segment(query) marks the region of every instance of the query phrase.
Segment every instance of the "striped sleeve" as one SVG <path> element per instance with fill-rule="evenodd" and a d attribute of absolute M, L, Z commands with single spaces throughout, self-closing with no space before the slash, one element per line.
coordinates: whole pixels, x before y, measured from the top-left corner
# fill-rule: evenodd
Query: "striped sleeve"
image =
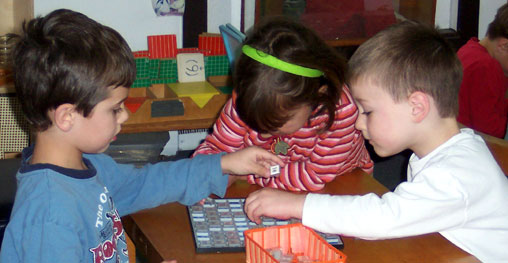
<path fill-rule="evenodd" d="M 245 148 L 243 138 L 247 132 L 245 126 L 238 116 L 233 106 L 232 99 L 229 99 L 223 108 L 219 117 L 213 127 L 213 132 L 206 137 L 205 139 L 196 149 L 193 156 L 200 154 L 211 154 L 223 152 L 233 152 Z"/>

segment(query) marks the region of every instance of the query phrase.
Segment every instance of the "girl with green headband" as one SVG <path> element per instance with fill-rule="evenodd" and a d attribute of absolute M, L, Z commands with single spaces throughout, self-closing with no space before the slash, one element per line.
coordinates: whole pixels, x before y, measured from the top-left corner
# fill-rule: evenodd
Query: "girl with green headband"
<path fill-rule="evenodd" d="M 247 178 L 250 183 L 268 187 L 297 191 L 316 191 L 339 175 L 359 167 L 371 173 L 373 164 L 365 147 L 363 135 L 353 127 L 359 112 L 345 83 L 346 60 L 340 56 L 311 30 L 297 22 L 278 17 L 266 21 L 256 26 L 243 43 L 242 52 L 235 64 L 233 75 L 234 90 L 232 98 L 227 102 L 214 126 L 214 130 L 196 150 L 194 155 L 236 151 L 249 146 L 258 146 L 279 155 L 287 164 L 279 169 L 279 174 L 270 178 L 259 178 L 251 175 Z"/>

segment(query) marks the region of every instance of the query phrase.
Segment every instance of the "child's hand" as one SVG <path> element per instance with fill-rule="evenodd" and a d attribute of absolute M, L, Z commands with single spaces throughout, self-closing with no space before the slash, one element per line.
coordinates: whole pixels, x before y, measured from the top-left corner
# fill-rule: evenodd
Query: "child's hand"
<path fill-rule="evenodd" d="M 254 174 L 263 177 L 270 177 L 270 166 L 277 165 L 284 166 L 284 162 L 277 156 L 273 154 L 268 151 L 261 148 L 252 146 L 232 153 L 227 154 L 222 156 L 221 161 L 221 166 L 224 173 L 240 175 Z"/>
<path fill-rule="evenodd" d="M 263 216 L 271 217 L 284 220 L 291 218 L 301 219 L 306 195 L 305 194 L 293 193 L 281 190 L 278 190 L 270 188 L 264 188 L 250 194 L 246 199 L 244 209 L 250 220 L 258 224 L 262 223 L 260 217 Z"/>

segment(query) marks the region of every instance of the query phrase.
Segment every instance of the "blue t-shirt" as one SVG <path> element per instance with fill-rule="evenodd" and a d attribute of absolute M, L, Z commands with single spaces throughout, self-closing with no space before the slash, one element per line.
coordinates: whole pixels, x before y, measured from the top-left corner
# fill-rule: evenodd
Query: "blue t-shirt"
<path fill-rule="evenodd" d="M 128 255 L 125 234 L 120 217 L 144 209 L 175 201 L 187 205 L 195 203 L 212 193 L 223 197 L 227 186 L 228 176 L 222 174 L 220 163 L 220 155 L 202 155 L 174 162 L 163 162 L 138 168 L 131 165 L 119 164 L 105 154 L 84 154 L 84 163 L 88 166 L 88 170 L 78 170 L 68 169 L 48 164 L 28 165 L 34 148 L 26 148 L 23 152 L 22 165 L 17 175 L 18 187 L 10 221 L 6 229 L 0 253 L 0 263 L 33 262 L 128 262 Z"/>

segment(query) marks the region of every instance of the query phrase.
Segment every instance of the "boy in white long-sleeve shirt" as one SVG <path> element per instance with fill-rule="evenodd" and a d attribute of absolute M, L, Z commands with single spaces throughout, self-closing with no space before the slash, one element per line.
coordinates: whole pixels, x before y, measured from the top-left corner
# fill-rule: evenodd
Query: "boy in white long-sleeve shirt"
<path fill-rule="evenodd" d="M 362 44 L 350 60 L 349 84 L 360 111 L 356 126 L 370 142 L 379 156 L 388 156 L 406 149 L 414 151 L 409 161 L 407 182 L 400 184 L 395 190 L 380 197 L 374 194 L 359 196 L 337 196 L 318 194 L 299 195 L 272 189 L 263 189 L 253 193 L 247 198 L 245 209 L 251 220 L 258 221 L 261 215 L 279 218 L 301 218 L 303 224 L 323 232 L 330 232 L 367 239 L 379 239 L 411 236 L 437 232 L 462 249 L 484 262 L 508 262 L 508 180 L 494 159 L 482 138 L 469 129 L 459 129 L 456 119 L 458 108 L 458 93 L 462 77 L 461 65 L 454 52 L 436 30 L 411 22 L 403 22 L 386 29 Z"/>

